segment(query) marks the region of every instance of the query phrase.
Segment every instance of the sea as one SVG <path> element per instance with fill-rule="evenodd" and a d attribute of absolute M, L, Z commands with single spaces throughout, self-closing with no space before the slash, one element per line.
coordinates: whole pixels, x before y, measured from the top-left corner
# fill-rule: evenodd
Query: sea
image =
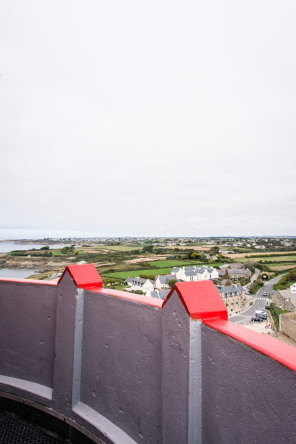
<path fill-rule="evenodd" d="M 10 241 L 1 241 L 0 239 L 0 253 L 7 253 L 16 250 L 20 250 L 39 249 L 42 247 L 47 246 L 51 249 L 58 249 L 71 245 L 69 244 L 55 244 L 51 245 L 43 244 L 35 244 L 17 243 Z"/>
<path fill-rule="evenodd" d="M 0 241 L 0 253 L 7 253 L 16 250 L 20 250 L 39 249 L 44 246 L 47 244 L 29 244 L 21 243 L 23 244 L 16 243 L 12 241 Z M 38 272 L 38 270 L 30 269 L 15 268 L 11 269 L 7 268 L 0 268 L 0 277 L 25 279 Z M 70 244 L 56 244 L 54 245 L 49 245 L 49 248 L 59 249 Z"/>
<path fill-rule="evenodd" d="M 38 270 L 26 269 L 17 269 L 0 268 L 0 278 L 13 278 L 24 279 L 29 277 L 38 272 Z"/>

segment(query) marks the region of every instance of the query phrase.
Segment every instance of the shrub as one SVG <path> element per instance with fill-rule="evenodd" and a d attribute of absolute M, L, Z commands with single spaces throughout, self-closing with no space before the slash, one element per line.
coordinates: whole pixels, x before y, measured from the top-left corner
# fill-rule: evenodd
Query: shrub
<path fill-rule="evenodd" d="M 259 289 L 264 285 L 260 277 L 256 279 L 250 287 L 250 293 L 252 294 L 256 294 Z"/>
<path fill-rule="evenodd" d="M 290 271 L 282 277 L 278 283 L 274 286 L 274 289 L 284 289 L 289 288 L 292 284 L 296 282 L 296 269 L 293 269 Z"/>
<path fill-rule="evenodd" d="M 279 316 L 284 313 L 288 313 L 290 311 L 288 310 L 284 310 L 278 307 L 273 303 L 271 303 L 270 306 L 270 312 L 273 318 L 275 325 L 278 331 L 279 329 Z"/>
<path fill-rule="evenodd" d="M 172 279 L 168 281 L 168 284 L 171 289 L 175 284 L 176 283 L 179 281 L 176 279 Z"/>

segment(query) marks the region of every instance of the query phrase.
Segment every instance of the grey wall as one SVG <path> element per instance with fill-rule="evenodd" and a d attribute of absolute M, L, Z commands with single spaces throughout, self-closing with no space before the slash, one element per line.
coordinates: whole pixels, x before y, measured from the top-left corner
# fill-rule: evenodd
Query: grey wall
<path fill-rule="evenodd" d="M 163 318 L 163 344 L 162 348 L 163 362 L 162 385 L 163 407 L 162 406 L 163 429 L 163 442 L 166 443 L 176 444 L 188 442 L 188 419 L 189 397 L 189 379 L 190 323 L 190 319 L 176 291 L 172 295 L 169 301 L 162 310 Z"/>
<path fill-rule="evenodd" d="M 67 271 L 58 287 L 57 292 L 58 296 L 57 303 L 55 335 L 55 358 L 53 394 L 53 406 L 57 411 L 62 412 L 68 416 L 71 416 L 73 400 L 73 384 L 74 362 L 75 328 L 76 330 L 76 317 L 78 294 L 79 291 L 74 284 L 68 272 Z"/>
<path fill-rule="evenodd" d="M 190 319 L 176 292 L 163 309 L 109 295 L 77 289 L 67 271 L 58 286 L 48 286 L 37 284 L 0 282 L 1 307 L 0 316 L 1 333 L 0 338 L 0 391 L 7 391 L 23 399 L 34 401 L 46 409 L 81 427 L 87 428 L 92 434 L 101 437 L 105 435 L 112 441 L 122 444 L 126 442 L 157 443 L 178 443 L 187 441 L 188 432 L 189 364 L 189 329 Z M 33 387 L 27 381 L 51 388 L 45 396 L 43 387 Z M 17 382 L 9 380 L 5 377 L 18 378 Z"/>
<path fill-rule="evenodd" d="M 162 340 L 161 317 L 161 310 L 154 307 L 102 294 L 95 294 L 85 292 L 82 374 L 81 400 L 105 416 L 128 433 L 136 442 L 159 443 L 161 434 L 161 377 L 162 357 L 161 344 Z"/>
<path fill-rule="evenodd" d="M 203 412 L 203 444 L 256 443 L 296 443 L 296 376 L 294 372 L 266 356 L 231 338 L 203 325 L 202 330 L 202 352 L 203 396 L 202 400 Z"/>
<path fill-rule="evenodd" d="M 162 309 L 109 295 L 77 289 L 67 271 L 57 287 L 37 284 L 0 282 L 0 396 L 15 396 L 56 416 L 86 433 L 97 443 L 101 437 L 105 442 L 124 443 L 196 444 L 202 442 L 206 444 L 240 443 L 296 443 L 296 381 L 294 372 L 245 345 L 204 325 L 199 321 L 191 321 L 176 291 Z M 18 378 L 17 384 L 13 384 L 8 378 Z M 44 386 L 53 389 L 44 392 Z"/>
<path fill-rule="evenodd" d="M 55 346 L 56 298 L 56 287 L 26 283 L 1 282 L 0 287 L 0 374 L 16 378 L 24 379 L 44 385 L 48 387 L 52 387 L 53 381 L 53 373 Z"/>

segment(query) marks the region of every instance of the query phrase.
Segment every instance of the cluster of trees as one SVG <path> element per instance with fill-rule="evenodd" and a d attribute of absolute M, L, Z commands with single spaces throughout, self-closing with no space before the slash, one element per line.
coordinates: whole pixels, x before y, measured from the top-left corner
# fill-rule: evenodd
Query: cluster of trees
<path fill-rule="evenodd" d="M 211 256 L 218 255 L 219 253 L 219 247 L 217 246 L 215 246 L 211 248 L 208 252 Z"/>
<path fill-rule="evenodd" d="M 143 253 L 148 253 L 161 254 L 165 251 L 160 248 L 154 248 L 154 246 L 152 245 L 148 245 L 146 246 L 145 246 L 138 252 Z"/>
<path fill-rule="evenodd" d="M 155 280 L 155 275 L 151 274 L 152 275 L 143 274 L 145 275 L 141 274 L 140 273 L 139 277 L 145 279 Z M 145 264 L 149 266 L 151 265 L 149 264 Z"/>
<path fill-rule="evenodd" d="M 296 268 L 294 269 L 293 269 L 283 276 L 280 280 L 274 287 L 274 289 L 278 289 L 280 290 L 288 288 L 294 283 L 296 282 Z"/>
<path fill-rule="evenodd" d="M 172 279 L 168 281 L 168 284 L 171 289 L 175 284 L 176 283 L 179 281 L 176 279 Z"/>
<path fill-rule="evenodd" d="M 50 257 L 52 256 L 52 252 L 50 251 L 41 252 L 41 251 L 34 249 L 32 250 L 27 250 L 29 251 L 23 250 L 16 250 L 9 253 L 9 255 L 14 256 L 20 256 L 25 257 L 29 256 L 34 257 Z"/>
<path fill-rule="evenodd" d="M 204 254 L 194 251 L 191 250 L 186 253 L 186 254 L 182 256 L 182 259 L 189 260 L 187 259 L 199 261 L 202 262 L 208 262 L 208 261 L 207 257 Z"/>
<path fill-rule="evenodd" d="M 73 245 L 69 246 L 66 246 L 64 247 L 60 250 L 62 254 L 74 253 L 75 249 L 75 246 Z"/>
<path fill-rule="evenodd" d="M 245 269 L 249 269 L 252 273 L 253 274 L 255 272 L 256 264 L 252 262 L 247 262 L 243 264 L 243 268 Z"/>
<path fill-rule="evenodd" d="M 260 274 L 259 277 L 251 284 L 250 289 L 250 293 L 252 294 L 256 294 L 257 292 L 264 284 L 262 280 Z"/>

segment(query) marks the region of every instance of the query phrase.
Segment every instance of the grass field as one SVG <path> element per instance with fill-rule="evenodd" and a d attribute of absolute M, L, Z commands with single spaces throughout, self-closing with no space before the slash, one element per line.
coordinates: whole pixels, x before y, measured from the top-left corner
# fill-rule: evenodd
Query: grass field
<path fill-rule="evenodd" d="M 97 252 L 98 251 L 101 250 L 119 252 L 123 251 L 127 251 L 138 250 L 143 248 L 143 245 L 126 245 L 110 246 L 106 245 L 108 246 L 100 247 L 96 247 Z"/>
<path fill-rule="evenodd" d="M 134 270 L 125 270 L 121 271 L 105 272 L 107 273 L 101 272 L 102 276 L 117 278 L 125 279 L 128 277 L 146 276 L 153 275 L 161 275 L 170 274 L 173 268 L 173 267 L 177 266 L 181 267 L 186 265 L 187 266 L 200 266 L 207 265 L 205 266 L 221 265 L 216 263 L 214 264 L 208 264 L 194 263 L 185 261 L 183 262 L 172 260 L 166 260 L 162 261 L 158 261 L 150 262 L 151 265 L 158 265 L 158 268 L 140 269 Z"/>
<path fill-rule="evenodd" d="M 179 260 L 172 260 L 168 259 L 169 260 L 150 261 L 149 263 L 151 266 L 155 266 L 159 268 L 163 268 L 174 267 L 182 268 L 184 266 L 188 266 L 192 267 L 195 266 L 199 267 L 206 266 L 214 266 L 212 265 L 219 266 L 223 264 L 221 263 L 208 263 L 200 262 L 196 261 L 196 262 L 188 260 L 181 261 Z"/>
<path fill-rule="evenodd" d="M 196 265 L 197 266 L 201 265 L 201 263 L 199 262 L 195 262 L 184 260 L 185 261 L 175 260 L 171 260 L 170 259 L 166 260 L 151 261 L 148 263 L 152 266 L 155 266 L 159 268 L 166 268 L 171 267 L 171 268 L 175 267 L 192 266 Z"/>
<path fill-rule="evenodd" d="M 283 271 L 293 269 L 294 269 L 296 265 L 295 263 L 293 264 L 287 264 L 283 265 L 275 264 L 268 264 L 268 267 L 273 271 Z"/>
<path fill-rule="evenodd" d="M 102 272 L 102 276 L 110 277 L 115 278 L 125 279 L 129 277 L 136 277 L 144 275 L 144 276 L 170 274 L 172 269 L 172 267 L 168 268 L 150 269 L 133 270 L 125 271 L 117 271 L 104 274 Z"/>
<path fill-rule="evenodd" d="M 282 252 L 278 251 L 262 252 L 249 251 L 248 253 L 242 253 L 226 254 L 227 257 L 234 259 L 247 259 L 251 261 L 257 259 L 259 260 L 259 256 L 279 256 L 290 255 L 290 254 L 294 255 L 296 251 L 290 251 Z M 248 258 L 245 256 L 249 256 Z"/>
<path fill-rule="evenodd" d="M 291 256 L 287 256 L 269 257 L 270 258 L 266 257 L 262 258 L 259 260 L 273 262 L 277 263 L 288 262 L 286 263 L 291 263 L 296 262 L 296 255 L 292 256 L 291 254 Z"/>
<path fill-rule="evenodd" d="M 263 262 L 282 263 L 286 262 L 289 263 L 296 262 L 296 255 L 287 256 L 281 255 L 277 256 L 274 256 L 270 257 L 266 256 L 262 256 L 254 258 L 241 258 L 240 257 L 239 262 L 257 262 L 261 261 Z"/>

